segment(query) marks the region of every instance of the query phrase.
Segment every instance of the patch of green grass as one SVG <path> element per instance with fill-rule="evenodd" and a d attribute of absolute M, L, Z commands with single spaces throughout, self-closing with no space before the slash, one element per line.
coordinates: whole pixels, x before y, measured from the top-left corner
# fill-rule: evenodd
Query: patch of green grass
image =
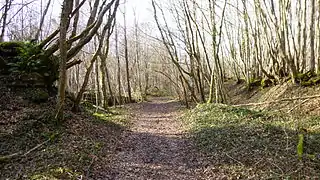
<path fill-rule="evenodd" d="M 91 114 L 100 122 L 108 123 L 109 125 L 113 124 L 117 125 L 121 127 L 127 127 L 129 124 L 129 115 L 126 109 L 125 108 L 117 107 L 110 107 L 106 110 L 103 111 L 96 108 L 90 102 L 84 101 L 86 102 L 82 102 L 82 104 L 86 111 L 90 114 Z"/>
<path fill-rule="evenodd" d="M 50 171 L 39 173 L 37 173 L 31 176 L 29 179 L 34 180 L 51 180 L 66 179 L 75 180 L 80 178 L 81 177 L 81 173 L 74 171 L 68 168 L 62 167 L 58 167 L 56 168 L 48 170 Z"/>
<path fill-rule="evenodd" d="M 250 178 L 253 174 L 260 178 L 309 177 L 318 177 L 320 173 L 320 159 L 317 157 L 320 153 L 320 118 L 316 117 L 300 120 L 283 115 L 274 113 L 258 111 L 218 104 L 201 104 L 186 114 L 185 118 L 194 142 L 202 153 L 206 155 L 213 165 L 222 168 L 228 172 L 232 178 L 240 174 L 242 178 Z M 304 150 L 305 157 L 300 161 L 297 154 L 298 133 L 297 129 L 302 127 L 307 130 L 307 134 L 305 135 Z M 252 169 L 249 174 L 243 173 L 248 171 L 248 169 Z M 241 166 L 241 168 L 232 168 L 237 166 Z M 310 158 L 311 155 L 316 158 Z"/>
<path fill-rule="evenodd" d="M 111 110 L 110 108 L 110 113 L 102 112 L 94 112 L 93 115 L 94 116 L 99 120 L 106 122 L 111 122 L 121 126 L 123 126 L 125 127 L 129 125 L 128 113 L 125 109 L 121 108 L 112 108 Z"/>

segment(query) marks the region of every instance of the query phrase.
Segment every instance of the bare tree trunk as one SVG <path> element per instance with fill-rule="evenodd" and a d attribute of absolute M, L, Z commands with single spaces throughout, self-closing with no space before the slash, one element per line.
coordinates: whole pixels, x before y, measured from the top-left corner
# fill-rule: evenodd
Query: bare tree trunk
<path fill-rule="evenodd" d="M 317 66 L 317 73 L 320 73 L 320 1 L 318 1 L 318 20 L 317 24 L 318 32 L 318 48 L 317 53 L 318 51 Z"/>
<path fill-rule="evenodd" d="M 172 62 L 178 70 L 178 73 L 179 71 L 181 77 L 183 78 L 184 82 L 190 91 L 191 93 L 192 99 L 196 101 L 198 99 L 197 98 L 194 93 L 194 89 L 190 82 L 184 75 L 186 75 L 185 74 L 192 78 L 192 73 L 187 71 L 186 69 L 182 67 L 180 63 L 180 59 L 178 54 L 178 50 L 176 42 L 174 39 L 174 35 L 170 32 L 170 29 L 166 20 L 164 11 L 158 5 L 155 1 L 156 0 L 152 0 L 152 5 L 154 13 L 153 16 L 156 22 L 159 31 L 160 31 L 162 42 L 170 56 L 170 58 Z M 163 19 L 165 25 L 165 29 L 161 28 L 160 22 L 158 18 L 157 9 L 159 9 Z"/>
<path fill-rule="evenodd" d="M 113 90 L 112 90 L 110 77 L 109 73 L 109 69 L 107 68 L 105 68 L 106 75 L 106 79 L 108 84 L 109 94 L 110 94 L 110 98 L 112 101 L 113 105 L 116 105 L 116 98 L 114 96 Z"/>
<path fill-rule="evenodd" d="M 304 22 L 303 35 L 303 43 L 301 53 L 302 63 L 302 67 L 301 72 L 304 72 L 306 69 L 306 55 L 307 39 L 307 0 L 305 0 L 304 3 L 304 16 L 303 14 L 304 19 L 303 24 Z"/>
<path fill-rule="evenodd" d="M 310 61 L 310 72 L 313 73 L 315 72 L 315 23 L 314 25 L 315 21 L 315 0 L 311 0 L 311 7 L 312 9 L 311 14 L 310 31 L 310 48 L 311 52 Z"/>
<path fill-rule="evenodd" d="M 109 14 L 109 17 L 107 20 L 107 24 L 111 25 L 113 19 L 115 18 L 118 6 L 119 6 L 119 1 L 121 0 L 112 0 L 108 3 L 106 5 L 106 0 L 104 0 L 102 4 L 105 6 L 100 7 L 100 10 L 95 21 L 90 17 L 93 17 L 94 12 L 92 12 L 88 21 L 88 25 L 78 36 L 71 38 L 67 41 L 69 45 L 77 41 L 78 41 L 76 45 L 72 47 L 71 48 L 68 52 L 68 60 L 72 59 L 83 47 L 85 45 L 92 40 L 92 39 L 96 34 L 103 22 L 105 15 L 108 11 L 113 13 Z M 55 53 L 58 49 L 57 41 L 56 43 L 49 47 L 45 52 L 45 56 L 50 56 Z M 47 39 L 52 39 L 56 36 L 54 32 L 50 38 Z M 42 43 L 38 46 L 42 47 L 46 45 Z M 93 9 L 93 11 L 97 11 L 97 9 Z M 45 42 L 49 42 L 46 38 Z M 112 12 L 112 7 L 113 7 L 113 11 Z M 91 23 L 89 22 L 94 21 Z"/>
<path fill-rule="evenodd" d="M 137 18 L 135 13 L 134 11 L 135 16 L 134 14 L 135 21 L 134 19 L 135 24 L 134 25 L 135 43 L 135 63 L 137 64 L 136 73 L 138 84 L 140 97 L 138 97 L 142 99 L 140 100 L 143 101 L 145 100 L 145 96 L 142 94 L 144 93 L 142 89 L 141 67 L 140 52 L 139 36 L 138 31 L 138 25 Z"/>
<path fill-rule="evenodd" d="M 125 55 L 126 71 L 126 75 L 127 87 L 129 102 L 132 102 L 131 90 L 130 81 L 129 65 L 128 48 L 127 34 L 126 17 L 126 12 L 123 13 L 124 19 L 124 37 L 125 51 Z"/>
<path fill-rule="evenodd" d="M 118 27 L 116 27 L 115 34 L 115 46 L 116 50 L 117 66 L 117 76 L 118 98 L 118 104 L 121 105 L 122 105 L 121 90 L 121 66 L 120 61 L 119 48 L 118 43 L 119 45 L 118 29 Z"/>
<path fill-rule="evenodd" d="M 100 67 L 101 71 L 102 87 L 101 86 L 102 94 L 102 107 L 106 109 L 108 106 L 108 97 L 107 93 L 106 78 L 107 70 L 106 66 L 106 62 L 103 59 L 99 58 L 101 59 L 101 63 Z"/>
<path fill-rule="evenodd" d="M 73 1 L 68 0 L 64 0 L 62 8 L 61 18 L 60 25 L 60 40 L 59 38 L 60 46 L 60 52 L 59 73 L 59 78 L 58 93 L 57 102 L 56 113 L 55 118 L 59 120 L 63 120 L 63 110 L 65 99 L 65 92 L 66 88 L 67 76 L 66 72 L 67 70 L 67 41 L 66 43 L 67 37 L 67 32 L 69 24 L 69 16 L 72 11 L 73 3 Z"/>
<path fill-rule="evenodd" d="M 95 65 L 95 76 L 96 74 L 95 78 L 96 82 L 95 80 L 96 88 L 96 105 L 97 107 L 101 105 L 101 99 L 102 99 L 101 97 L 100 84 L 99 67 L 99 62 L 100 61 L 96 60 Z"/>
<path fill-rule="evenodd" d="M 80 102 L 82 99 L 82 97 L 86 89 L 87 83 L 88 85 L 89 80 L 94 64 L 94 63 L 96 60 L 98 56 L 98 49 L 90 61 L 90 64 L 86 72 L 84 79 L 84 81 L 81 87 L 79 92 L 78 93 L 72 109 L 75 112 L 81 111 L 80 110 L 79 108 Z"/>

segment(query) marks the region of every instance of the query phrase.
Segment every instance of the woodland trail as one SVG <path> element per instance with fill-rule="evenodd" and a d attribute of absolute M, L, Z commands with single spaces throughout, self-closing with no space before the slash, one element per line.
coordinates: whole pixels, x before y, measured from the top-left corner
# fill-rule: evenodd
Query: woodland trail
<path fill-rule="evenodd" d="M 165 98 L 153 98 L 151 102 L 147 102 L 130 105 L 129 109 L 133 113 L 134 117 L 133 117 L 131 130 L 124 133 L 122 145 L 115 159 L 114 166 L 114 171 L 112 179 L 157 179 L 161 180 L 172 179 L 176 180 L 181 179 L 201 179 L 199 167 L 196 156 L 192 147 L 184 132 L 182 124 L 178 118 L 181 114 L 181 105 L 177 102 L 171 101 Z"/>

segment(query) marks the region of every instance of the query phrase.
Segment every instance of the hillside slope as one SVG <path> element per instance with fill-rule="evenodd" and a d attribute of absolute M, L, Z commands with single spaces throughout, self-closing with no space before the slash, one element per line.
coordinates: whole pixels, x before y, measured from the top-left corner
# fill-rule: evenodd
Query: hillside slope
<path fill-rule="evenodd" d="M 8 88 L 1 86 L 0 92 L 0 179 L 76 179 L 87 178 L 98 179 L 102 177 L 107 177 L 112 175 L 112 171 L 108 171 L 112 165 L 109 162 L 110 157 L 117 149 L 120 136 L 125 128 L 127 116 L 123 110 L 115 109 L 111 109 L 112 114 L 105 114 L 104 112 L 93 114 L 96 110 L 89 107 L 83 109 L 81 113 L 76 114 L 71 111 L 72 102 L 67 99 L 65 113 L 65 122 L 59 122 L 55 121 L 53 113 L 55 108 L 55 97 L 51 97 L 46 94 L 45 90 L 40 88 L 30 88 L 16 89 Z"/>

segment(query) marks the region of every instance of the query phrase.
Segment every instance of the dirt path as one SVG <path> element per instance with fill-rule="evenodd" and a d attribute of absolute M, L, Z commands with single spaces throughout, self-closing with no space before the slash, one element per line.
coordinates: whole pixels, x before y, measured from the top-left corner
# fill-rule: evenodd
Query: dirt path
<path fill-rule="evenodd" d="M 117 155 L 115 166 L 116 171 L 112 179 L 157 179 L 161 180 L 168 179 L 192 179 L 200 179 L 197 167 L 196 157 L 193 156 L 191 144 L 185 137 L 182 126 L 178 119 L 177 119 L 182 112 L 178 109 L 182 107 L 179 103 L 163 98 L 156 98 L 151 100 L 153 101 L 131 105 L 130 108 L 134 115 L 132 129 L 124 134 L 123 146 Z"/>

